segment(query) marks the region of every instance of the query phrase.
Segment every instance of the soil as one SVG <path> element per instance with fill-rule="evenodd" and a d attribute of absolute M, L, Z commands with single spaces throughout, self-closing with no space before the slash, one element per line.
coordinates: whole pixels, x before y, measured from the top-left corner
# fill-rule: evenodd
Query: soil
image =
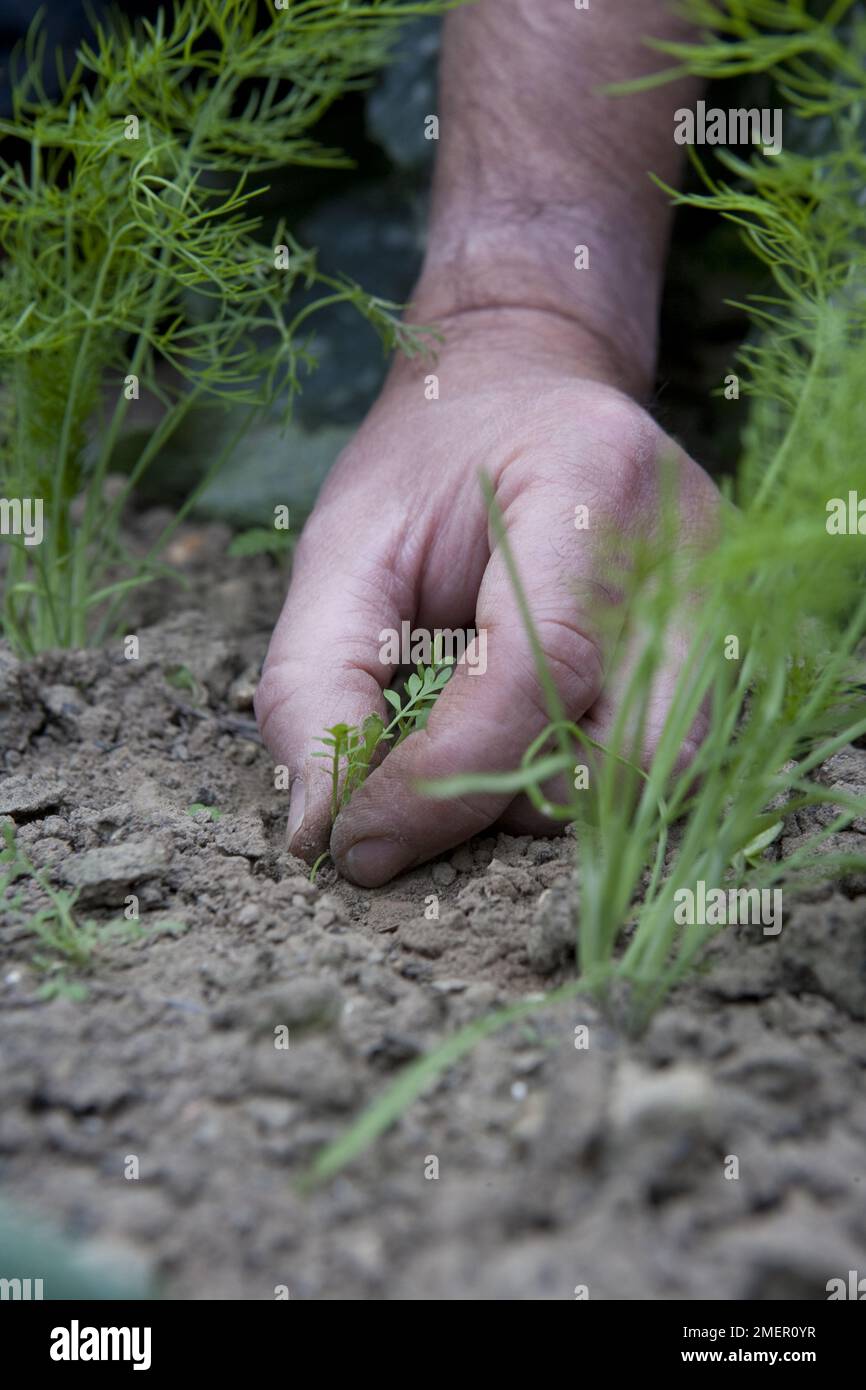
<path fill-rule="evenodd" d="M 778 938 L 747 927 L 722 931 L 706 968 L 678 988 L 640 1039 L 625 1038 L 585 1000 L 551 1006 L 489 1038 L 427 1089 L 383 1138 L 333 1180 L 305 1193 L 297 1185 L 312 1160 L 405 1066 L 468 1021 L 572 976 L 573 840 L 487 836 L 372 893 L 337 880 L 330 869 L 316 886 L 284 849 L 285 800 L 252 724 L 251 693 L 285 581 L 271 559 L 228 560 L 224 527 L 187 528 L 172 548 L 189 588 L 145 590 L 138 621 L 139 659 L 126 659 L 121 643 L 96 651 L 49 653 L 22 664 L 0 647 L 0 728 L 5 757 L 0 806 L 34 864 L 81 892 L 81 915 L 116 920 L 134 893 L 145 932 L 140 939 L 103 944 L 86 974 L 87 997 L 39 998 L 38 943 L 18 927 L 0 938 L 0 1203 L 46 1219 L 83 1249 L 151 1280 L 165 1297 L 186 1299 L 457 1299 L 825 1299 L 828 1279 L 866 1270 L 866 898 L 861 881 L 817 888 L 787 908 Z M 864 788 L 866 750 L 848 749 L 823 770 L 825 780 Z M 807 827 L 789 823 L 783 849 Z M 278 1029 L 289 1028 L 289 1048 L 274 1046 Z M 435 894 L 439 920 L 424 916 Z"/>

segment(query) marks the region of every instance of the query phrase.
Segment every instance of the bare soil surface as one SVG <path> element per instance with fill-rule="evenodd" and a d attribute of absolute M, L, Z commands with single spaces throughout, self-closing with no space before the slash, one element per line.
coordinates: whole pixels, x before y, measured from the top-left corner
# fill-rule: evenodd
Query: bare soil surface
<path fill-rule="evenodd" d="M 151 589 L 141 601 L 138 660 L 127 660 L 120 642 L 100 651 L 49 653 L 23 664 L 0 647 L 0 816 L 14 820 L 20 845 L 53 882 L 81 888 L 80 916 L 116 920 L 134 893 L 145 932 L 138 941 L 104 944 L 84 978 L 88 997 L 40 999 L 39 942 L 20 926 L 0 932 L 0 1203 L 48 1219 L 68 1237 L 150 1277 L 165 1296 L 181 1299 L 272 1299 L 279 1285 L 304 1299 L 573 1299 L 583 1285 L 591 1299 L 824 1299 L 826 1280 L 866 1269 L 866 884 L 829 885 L 786 907 L 778 938 L 748 927 L 723 930 L 704 969 L 676 991 L 640 1039 L 628 1039 L 585 1000 L 550 1007 L 486 1040 L 431 1086 L 384 1137 L 333 1180 L 304 1195 L 296 1183 L 312 1160 L 406 1065 L 471 1019 L 567 980 L 573 972 L 574 841 L 486 836 L 376 892 L 359 890 L 326 872 L 316 887 L 283 847 L 287 793 L 275 790 L 272 763 L 254 734 L 250 697 L 285 581 L 270 560 L 228 560 L 226 530 L 217 526 L 185 530 L 172 554 L 189 579 L 188 590 Z M 826 781 L 864 788 L 866 750 L 847 749 L 822 770 Z M 790 822 L 782 852 L 808 827 Z M 274 1046 L 278 1028 L 289 1028 L 289 1048 Z"/>

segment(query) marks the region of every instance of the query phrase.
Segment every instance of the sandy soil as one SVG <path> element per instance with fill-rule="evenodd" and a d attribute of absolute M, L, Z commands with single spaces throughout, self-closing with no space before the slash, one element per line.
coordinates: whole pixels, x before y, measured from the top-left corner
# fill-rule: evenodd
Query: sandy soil
<path fill-rule="evenodd" d="M 679 988 L 640 1040 L 627 1040 L 586 1001 L 551 1007 L 487 1040 L 430 1088 L 381 1141 L 333 1181 L 304 1196 L 295 1183 L 317 1153 L 410 1061 L 470 1019 L 570 978 L 573 841 L 484 837 L 374 893 L 326 877 L 315 888 L 283 848 L 286 793 L 274 791 L 272 765 L 253 732 L 250 695 L 284 582 L 269 560 L 228 561 L 224 529 L 187 532 L 174 549 L 191 582 L 182 596 L 149 590 L 141 616 L 139 660 L 125 660 L 122 649 L 48 654 L 23 665 L 0 647 L 1 815 L 12 817 L 24 850 L 58 882 L 81 887 L 82 914 L 108 921 L 136 894 L 146 935 L 102 948 L 87 979 L 88 998 L 39 1000 L 33 936 L 8 924 L 0 940 L 0 1200 L 51 1219 L 66 1235 L 152 1278 L 169 1298 L 271 1298 L 281 1284 L 297 1299 L 573 1299 L 579 1285 L 596 1299 L 819 1299 L 829 1278 L 866 1270 L 866 1087 L 866 884 L 828 885 L 791 904 L 778 939 L 742 927 L 721 933 L 708 968 Z M 866 784 L 866 750 L 849 749 L 824 770 L 825 780 Z M 438 922 L 423 915 L 429 894 L 439 899 Z M 289 1049 L 273 1045 L 278 1026 L 289 1027 Z M 578 1026 L 588 1027 L 588 1047 L 574 1046 Z M 130 1155 L 138 1159 L 139 1179 L 125 1177 Z M 805 829 L 790 823 L 787 844 Z"/>

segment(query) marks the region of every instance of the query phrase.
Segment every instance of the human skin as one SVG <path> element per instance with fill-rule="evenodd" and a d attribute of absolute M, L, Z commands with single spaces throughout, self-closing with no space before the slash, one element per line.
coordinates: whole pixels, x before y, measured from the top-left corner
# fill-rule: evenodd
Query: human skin
<path fill-rule="evenodd" d="M 297 547 L 289 592 L 271 641 L 255 705 L 268 749 L 291 775 L 288 849 L 310 861 L 328 848 L 340 873 L 370 888 L 494 825 L 515 833 L 551 833 L 554 827 L 521 797 L 470 794 L 443 804 L 418 791 L 419 779 L 512 768 L 548 721 L 543 693 L 479 482 L 479 469 L 489 476 L 550 669 L 567 714 L 602 744 L 616 716 L 625 677 L 621 665 L 610 674 L 612 646 L 627 630 L 627 616 L 598 542 L 600 535 L 649 538 L 658 526 L 662 470 L 674 468 L 679 508 L 678 548 L 686 558 L 711 538 L 720 498 L 709 477 L 657 425 L 643 406 L 653 379 L 658 304 L 669 230 L 669 202 L 646 172 L 675 183 L 682 151 L 673 143 L 674 111 L 698 96 L 688 81 L 625 98 L 602 96 L 599 86 L 654 70 L 661 64 L 641 43 L 643 35 L 684 36 L 662 0 L 595 0 L 582 12 L 559 0 L 478 0 L 446 18 L 440 82 L 440 138 L 426 260 L 412 303 L 412 322 L 436 323 L 445 337 L 436 364 L 396 359 L 378 401 L 328 477 Z M 381 693 L 394 672 L 379 662 L 380 634 L 408 618 L 416 628 L 486 628 L 488 669 L 480 676 L 458 666 L 424 728 L 387 755 L 331 826 L 327 764 L 311 757 L 326 726 L 388 710 Z M 651 759 L 689 642 L 686 626 L 669 634 L 639 757 Z M 424 378 L 436 371 L 439 399 L 427 400 Z M 590 529 L 575 529 L 577 505 L 589 507 Z M 681 754 L 687 762 L 702 732 L 699 720 Z M 575 269 L 577 245 L 589 247 L 589 268 Z"/>

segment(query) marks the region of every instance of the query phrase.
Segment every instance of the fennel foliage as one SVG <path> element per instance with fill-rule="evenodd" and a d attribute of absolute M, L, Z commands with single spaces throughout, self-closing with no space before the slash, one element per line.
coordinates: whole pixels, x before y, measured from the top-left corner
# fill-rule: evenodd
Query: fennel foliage
<path fill-rule="evenodd" d="M 0 123 L 5 150 L 0 160 L 0 492 L 10 505 L 38 498 L 44 510 L 42 543 L 6 534 L 2 630 L 20 653 L 102 639 L 112 631 L 127 591 L 158 573 L 158 556 L 170 535 L 261 412 L 279 401 L 289 410 L 302 373 L 313 365 L 309 325 L 318 307 L 343 300 L 371 322 L 386 348 L 416 353 L 428 339 L 399 321 L 396 306 L 370 295 L 348 279 L 321 274 L 312 250 L 299 246 L 283 225 L 265 242 L 257 200 L 277 172 L 297 166 L 338 167 L 350 161 L 317 139 L 316 124 L 337 98 L 370 82 L 406 17 L 442 10 L 449 0 L 307 0 L 278 8 L 248 0 L 176 0 L 152 22 L 117 17 L 80 46 L 70 70 L 57 56 L 58 98 L 47 94 L 45 38 L 37 20 L 10 70 L 13 115 Z M 205 477 L 144 558 L 130 556 L 119 529 L 123 508 L 136 484 L 193 408 L 216 402 L 234 408 Z M 119 490 L 104 486 L 122 430 L 146 401 L 157 421 Z M 319 296 L 293 307 L 293 296 L 313 288 Z"/>

